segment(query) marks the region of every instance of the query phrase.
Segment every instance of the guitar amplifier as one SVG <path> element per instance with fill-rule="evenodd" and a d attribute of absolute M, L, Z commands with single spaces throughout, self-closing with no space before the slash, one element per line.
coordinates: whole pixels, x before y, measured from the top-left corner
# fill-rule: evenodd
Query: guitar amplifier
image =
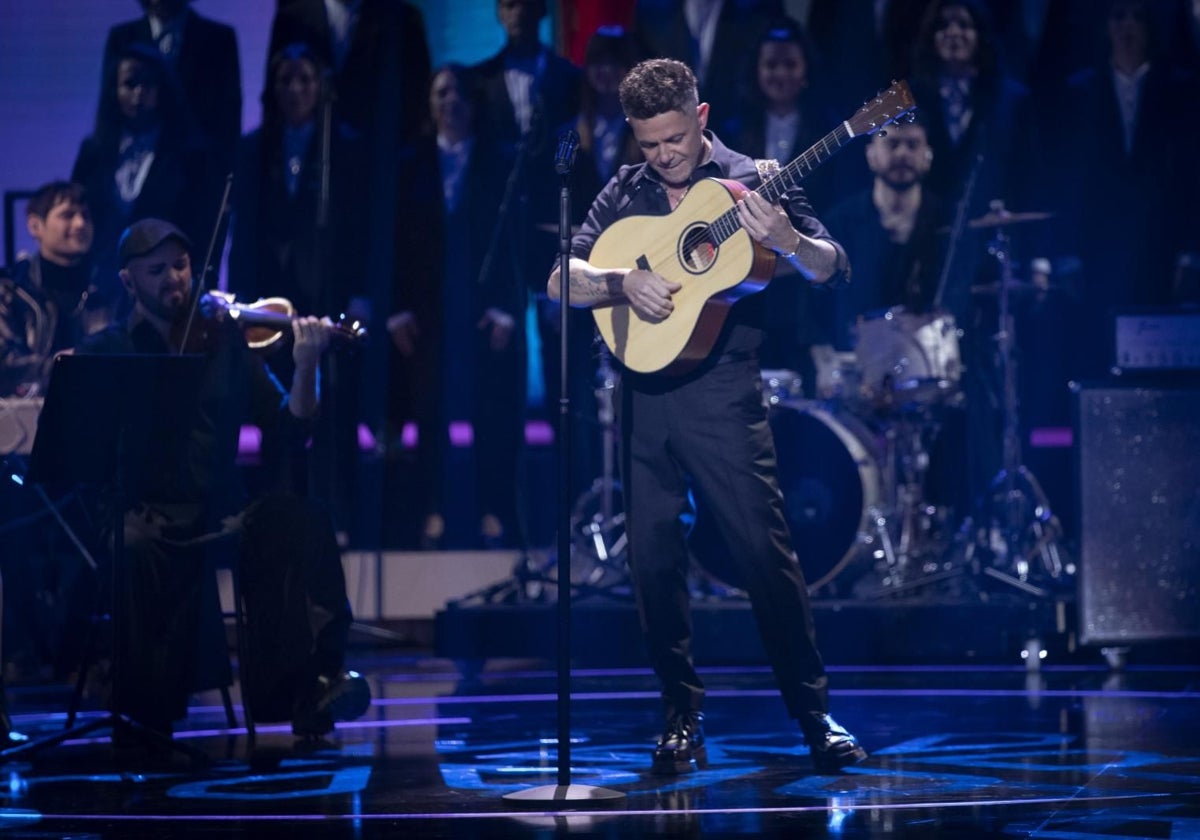
<path fill-rule="evenodd" d="M 1200 480 L 1200 422 L 1200 388 L 1096 385 L 1076 386 L 1080 528 L 1079 601 L 1080 640 L 1084 643 L 1114 644 L 1200 637 Z"/>
<path fill-rule="evenodd" d="M 1123 373 L 1147 373 L 1200 372 L 1200 310 L 1192 309 L 1124 311 L 1114 316 L 1115 366 Z"/>
<path fill-rule="evenodd" d="M 0 455 L 20 454 L 26 455 L 31 452 L 36 433 L 38 420 L 43 404 L 43 397 L 13 397 L 0 399 Z"/>

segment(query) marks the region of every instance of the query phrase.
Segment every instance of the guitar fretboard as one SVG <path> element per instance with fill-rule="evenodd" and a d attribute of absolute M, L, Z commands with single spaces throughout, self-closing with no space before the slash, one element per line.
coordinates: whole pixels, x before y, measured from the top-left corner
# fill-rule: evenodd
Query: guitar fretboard
<path fill-rule="evenodd" d="M 842 123 L 760 186 L 755 192 L 772 204 L 777 203 L 786 191 L 798 185 L 810 174 L 854 138 L 847 123 Z M 714 245 L 719 245 L 742 227 L 735 207 L 726 211 L 710 225 L 709 235 Z"/>

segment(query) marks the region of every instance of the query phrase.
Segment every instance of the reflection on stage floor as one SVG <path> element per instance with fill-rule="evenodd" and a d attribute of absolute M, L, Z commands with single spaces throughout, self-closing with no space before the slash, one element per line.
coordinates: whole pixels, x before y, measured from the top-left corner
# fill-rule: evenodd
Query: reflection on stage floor
<path fill-rule="evenodd" d="M 208 766 L 195 766 L 182 756 L 157 758 L 138 749 L 115 751 L 105 734 L 44 750 L 30 759 L 7 762 L 0 827 L 13 836 L 160 837 L 266 836 L 345 837 L 657 836 L 1018 837 L 1200 837 L 1200 664 L 1128 665 L 1118 672 L 1099 664 L 1026 667 L 1019 665 L 831 666 L 832 711 L 871 751 L 870 759 L 838 776 L 816 774 L 763 666 L 706 667 L 708 769 L 672 778 L 649 774 L 649 753 L 661 725 L 654 677 L 641 668 L 579 668 L 572 674 L 571 783 L 617 790 L 626 796 L 612 804 L 579 802 L 519 806 L 502 797 L 509 792 L 557 782 L 555 669 L 544 661 L 494 660 L 470 669 L 427 655 L 396 656 L 361 650 L 355 664 L 370 676 L 376 700 L 364 719 L 342 724 L 325 743 L 296 743 L 287 724 L 261 725 L 252 751 L 243 730 L 229 728 L 217 697 L 199 696 L 174 737 L 205 752 Z M 65 693 L 25 687 L 10 690 L 15 725 L 37 737 L 64 725 Z"/>

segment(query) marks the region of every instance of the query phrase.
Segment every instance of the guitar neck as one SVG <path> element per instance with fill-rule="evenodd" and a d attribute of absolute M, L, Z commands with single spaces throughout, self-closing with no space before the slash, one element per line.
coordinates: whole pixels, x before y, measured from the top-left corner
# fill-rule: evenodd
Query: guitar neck
<path fill-rule="evenodd" d="M 787 190 L 799 185 L 804 179 L 855 137 L 847 122 L 843 122 L 761 185 L 754 191 L 772 204 L 778 203 Z M 711 225 L 711 235 L 717 244 L 726 240 L 742 227 L 735 207 L 727 211 Z"/>

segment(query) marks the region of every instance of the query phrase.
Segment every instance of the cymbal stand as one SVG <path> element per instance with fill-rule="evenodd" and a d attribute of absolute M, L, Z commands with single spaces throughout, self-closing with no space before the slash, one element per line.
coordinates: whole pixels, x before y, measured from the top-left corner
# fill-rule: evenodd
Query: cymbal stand
<path fill-rule="evenodd" d="M 1057 545 L 1063 531 L 1039 482 L 1021 460 L 1017 361 L 1014 354 L 1015 324 L 1011 307 L 1010 291 L 1014 284 L 1010 240 L 1003 225 L 997 225 L 988 250 L 997 260 L 1001 272 L 998 299 L 998 361 L 1002 377 L 1003 417 L 1002 466 L 990 485 L 981 521 L 974 524 L 975 538 L 966 548 L 966 559 L 970 565 L 990 577 L 1036 597 L 1046 597 L 1052 593 L 1034 581 L 1039 577 L 1057 580 L 1065 571 Z M 992 558 L 992 564 L 983 564 L 975 556 L 980 549 Z M 992 202 L 992 211 L 1003 212 L 1002 202 Z M 1040 567 L 1035 574 L 1035 560 Z"/>
<path fill-rule="evenodd" d="M 581 580 L 576 584 L 596 588 L 607 594 L 629 595 L 629 576 L 625 561 L 627 542 L 624 526 L 625 518 L 620 499 L 621 488 L 616 476 L 616 415 L 615 398 L 618 373 L 611 363 L 611 355 L 604 343 L 599 343 L 599 355 L 594 388 L 601 438 L 602 471 L 590 488 L 577 498 L 572 514 L 572 531 L 574 539 L 574 558 L 581 561 L 586 560 L 590 567 L 581 569 Z"/>
<path fill-rule="evenodd" d="M 878 590 L 864 594 L 880 596 L 902 592 L 951 576 L 957 572 L 942 568 L 935 558 L 940 554 L 930 543 L 931 523 L 925 519 L 931 515 L 925 500 L 925 484 L 929 466 L 929 453 L 925 437 L 928 431 L 935 436 L 939 427 L 927 414 L 927 408 L 902 413 L 899 420 L 887 432 L 887 480 L 894 489 L 894 501 L 890 515 L 884 514 L 877 519 L 876 536 L 879 540 L 884 562 Z M 896 539 L 892 540 L 886 526 L 894 520 L 896 524 Z"/>

